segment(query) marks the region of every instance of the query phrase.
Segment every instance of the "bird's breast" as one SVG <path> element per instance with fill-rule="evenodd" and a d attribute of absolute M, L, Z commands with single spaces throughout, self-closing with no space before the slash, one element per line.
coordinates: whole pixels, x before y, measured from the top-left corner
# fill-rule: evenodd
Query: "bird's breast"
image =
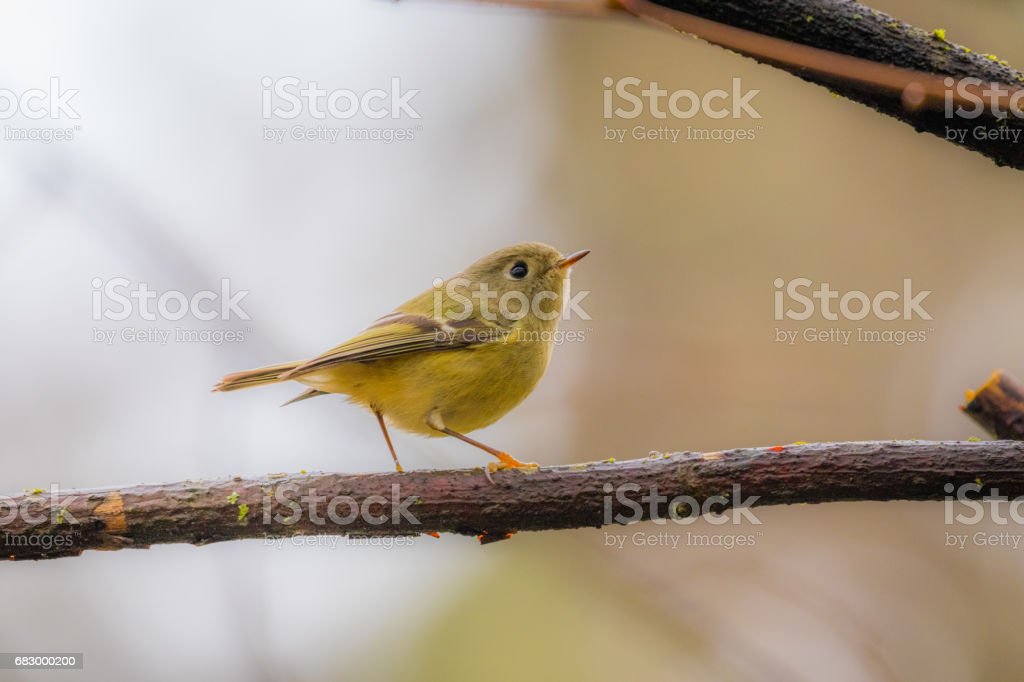
<path fill-rule="evenodd" d="M 462 433 L 470 432 L 495 422 L 521 402 L 530 394 L 545 372 L 551 353 L 551 344 L 546 342 L 495 343 L 457 350 L 435 352 L 387 361 L 393 364 L 384 375 L 387 385 L 379 397 L 370 401 L 378 404 L 392 423 L 406 430 L 427 435 L 440 435 L 426 425 L 427 416 L 436 410 L 448 427 Z M 367 386 L 367 392 L 372 392 L 375 387 Z"/>

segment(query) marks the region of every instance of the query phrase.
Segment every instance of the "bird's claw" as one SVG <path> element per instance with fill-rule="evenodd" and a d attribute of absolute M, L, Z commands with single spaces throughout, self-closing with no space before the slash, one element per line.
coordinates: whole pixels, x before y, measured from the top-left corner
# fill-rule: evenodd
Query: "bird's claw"
<path fill-rule="evenodd" d="M 540 465 L 537 463 L 527 463 L 515 461 L 517 462 L 514 464 L 510 463 L 504 462 L 489 462 L 487 465 L 487 470 L 491 473 L 506 469 L 518 469 L 527 472 L 537 471 Z"/>
<path fill-rule="evenodd" d="M 493 486 L 494 482 L 492 474 L 505 469 L 515 469 L 523 471 L 525 473 L 531 473 L 536 471 L 540 468 L 538 463 L 528 463 L 519 461 L 507 453 L 502 453 L 497 462 L 488 462 L 484 472 L 487 479 Z"/>

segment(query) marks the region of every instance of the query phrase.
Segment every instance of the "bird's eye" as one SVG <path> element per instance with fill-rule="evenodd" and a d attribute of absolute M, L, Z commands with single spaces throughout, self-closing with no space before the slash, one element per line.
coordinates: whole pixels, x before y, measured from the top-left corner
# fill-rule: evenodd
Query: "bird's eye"
<path fill-rule="evenodd" d="M 515 279 L 520 280 L 526 277 L 528 273 L 528 267 L 526 263 L 522 261 L 517 261 L 511 268 L 509 271 L 510 276 Z"/>

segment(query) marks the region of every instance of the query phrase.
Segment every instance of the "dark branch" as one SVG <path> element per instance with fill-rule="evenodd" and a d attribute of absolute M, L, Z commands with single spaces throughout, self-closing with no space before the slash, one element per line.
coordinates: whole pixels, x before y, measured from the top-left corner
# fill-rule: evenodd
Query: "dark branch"
<path fill-rule="evenodd" d="M 1024 385 L 1014 378 L 997 369 L 983 386 L 976 391 L 967 391 L 967 404 L 961 409 L 988 432 L 999 439 L 1024 440 Z"/>
<path fill-rule="evenodd" d="M 868 500 L 944 500 L 949 492 L 945 486 L 977 482 L 1008 496 L 1024 495 L 1024 443 L 1009 441 L 965 442 L 884 441 L 798 445 L 707 453 L 655 454 L 644 459 L 542 468 L 533 474 L 512 470 L 497 473 L 491 486 L 480 469 L 368 474 L 307 474 L 249 479 L 240 478 L 84 491 L 62 491 L 53 498 L 39 490 L 0 503 L 0 548 L 11 559 L 42 559 L 76 555 L 87 549 L 113 550 L 167 543 L 202 544 L 236 539 L 325 534 L 367 536 L 397 536 L 439 532 L 481 536 L 485 540 L 505 538 L 511 532 L 603 526 L 621 512 L 631 519 L 633 511 L 620 497 L 638 501 L 643 495 L 690 496 L 693 500 L 675 500 L 674 510 L 683 515 L 719 495 L 736 503 L 755 498 L 754 506 Z M 310 508 L 326 519 L 330 501 L 335 503 L 335 521 L 314 522 Z M 661 518 L 669 517 L 669 503 L 664 500 L 655 507 Z M 351 505 L 366 508 L 350 520 Z M 650 505 L 644 504 L 641 519 L 651 518 Z M 373 523 L 383 513 L 383 523 Z"/>

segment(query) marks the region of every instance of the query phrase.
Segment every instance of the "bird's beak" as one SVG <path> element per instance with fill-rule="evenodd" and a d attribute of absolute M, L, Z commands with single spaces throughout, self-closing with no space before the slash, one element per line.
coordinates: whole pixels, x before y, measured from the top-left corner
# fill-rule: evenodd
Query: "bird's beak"
<path fill-rule="evenodd" d="M 569 268 L 582 259 L 590 253 L 590 249 L 584 249 L 571 254 L 563 258 L 556 263 L 556 267 L 563 270 Z"/>

